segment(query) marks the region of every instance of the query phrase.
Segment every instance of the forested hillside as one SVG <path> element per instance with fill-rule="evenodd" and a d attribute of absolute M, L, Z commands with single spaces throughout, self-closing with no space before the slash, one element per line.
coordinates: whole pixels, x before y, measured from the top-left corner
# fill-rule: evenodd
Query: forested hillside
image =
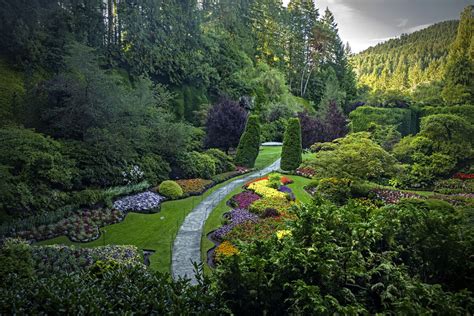
<path fill-rule="evenodd" d="M 438 23 L 410 34 L 402 34 L 399 38 L 391 39 L 368 49 L 352 57 L 352 61 L 358 76 L 359 84 L 368 86 L 374 90 L 386 90 L 390 89 L 406 91 L 415 89 L 419 84 L 438 82 L 442 80 L 445 71 L 449 49 L 456 36 L 459 21 L 448 21 Z"/>

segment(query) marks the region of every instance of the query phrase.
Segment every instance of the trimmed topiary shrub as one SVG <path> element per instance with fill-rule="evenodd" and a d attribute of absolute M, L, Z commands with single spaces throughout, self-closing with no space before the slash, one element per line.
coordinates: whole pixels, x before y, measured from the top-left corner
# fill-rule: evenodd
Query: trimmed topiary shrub
<path fill-rule="evenodd" d="M 288 171 L 296 170 L 300 165 L 302 161 L 302 151 L 301 128 L 300 123 L 298 117 L 289 119 L 287 128 L 285 132 L 282 151 L 281 160 L 281 169 Z"/>
<path fill-rule="evenodd" d="M 172 199 L 176 199 L 182 196 L 183 195 L 183 191 L 179 184 L 174 181 L 170 180 L 165 180 L 167 181 L 164 181 L 160 184 L 158 189 L 159 193 L 167 197 Z"/>
<path fill-rule="evenodd" d="M 239 166 L 244 166 L 249 168 L 253 168 L 255 164 L 255 161 L 258 155 L 260 144 L 260 126 L 258 120 L 258 116 L 252 115 L 248 118 L 245 130 L 240 139 L 235 160 L 235 164 Z"/>

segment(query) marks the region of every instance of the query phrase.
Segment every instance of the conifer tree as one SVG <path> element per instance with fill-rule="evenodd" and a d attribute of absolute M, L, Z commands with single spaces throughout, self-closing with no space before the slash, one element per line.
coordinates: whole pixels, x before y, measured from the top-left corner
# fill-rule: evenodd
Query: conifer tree
<path fill-rule="evenodd" d="M 255 164 L 255 161 L 258 155 L 260 144 L 260 127 L 257 115 L 252 115 L 248 118 L 245 130 L 240 139 L 234 163 L 239 166 L 245 166 L 243 167 L 253 168 Z"/>
<path fill-rule="evenodd" d="M 288 171 L 296 170 L 302 162 L 302 146 L 301 129 L 300 122 L 298 118 L 291 118 L 288 122 L 284 137 L 281 159 L 281 169 Z"/>
<path fill-rule="evenodd" d="M 474 15 L 473 17 L 474 6 L 471 5 L 465 8 L 461 16 L 456 39 L 452 45 L 450 50 L 446 67 L 445 79 L 446 85 L 442 93 L 444 100 L 449 104 L 460 104 L 474 102 L 474 61 L 473 57 L 474 27 Z"/>

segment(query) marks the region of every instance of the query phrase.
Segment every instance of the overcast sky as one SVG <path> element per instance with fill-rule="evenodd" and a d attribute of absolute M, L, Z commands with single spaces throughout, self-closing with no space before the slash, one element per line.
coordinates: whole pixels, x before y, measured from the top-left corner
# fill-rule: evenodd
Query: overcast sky
<path fill-rule="evenodd" d="M 316 0 L 316 5 L 319 9 L 320 15 L 324 14 L 325 7 L 328 7 L 333 13 L 339 26 L 339 30 L 342 40 L 349 42 L 353 52 L 359 52 L 382 41 L 398 36 L 403 33 L 410 33 L 428 26 L 434 23 L 447 20 L 458 19 L 461 11 L 466 6 L 474 3 L 474 0 L 355 0 Z M 282 0 L 286 4 L 290 0 Z"/>

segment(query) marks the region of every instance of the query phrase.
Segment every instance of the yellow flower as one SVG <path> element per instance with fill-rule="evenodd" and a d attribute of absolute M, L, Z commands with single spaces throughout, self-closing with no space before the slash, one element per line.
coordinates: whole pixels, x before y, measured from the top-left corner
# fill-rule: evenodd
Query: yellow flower
<path fill-rule="evenodd" d="M 229 242 L 225 241 L 220 244 L 220 245 L 216 247 L 215 252 L 214 251 L 216 261 L 220 261 L 221 260 L 225 257 L 227 257 L 238 254 L 239 250 Z"/>
<path fill-rule="evenodd" d="M 269 182 L 268 180 L 262 180 L 249 184 L 248 189 L 253 191 L 259 195 L 263 197 L 270 198 L 285 198 L 286 196 L 284 192 L 281 192 L 275 189 L 268 186 Z"/>
<path fill-rule="evenodd" d="M 286 236 L 291 236 L 292 234 L 293 233 L 289 230 L 280 230 L 276 232 L 276 235 L 279 240 Z"/>

